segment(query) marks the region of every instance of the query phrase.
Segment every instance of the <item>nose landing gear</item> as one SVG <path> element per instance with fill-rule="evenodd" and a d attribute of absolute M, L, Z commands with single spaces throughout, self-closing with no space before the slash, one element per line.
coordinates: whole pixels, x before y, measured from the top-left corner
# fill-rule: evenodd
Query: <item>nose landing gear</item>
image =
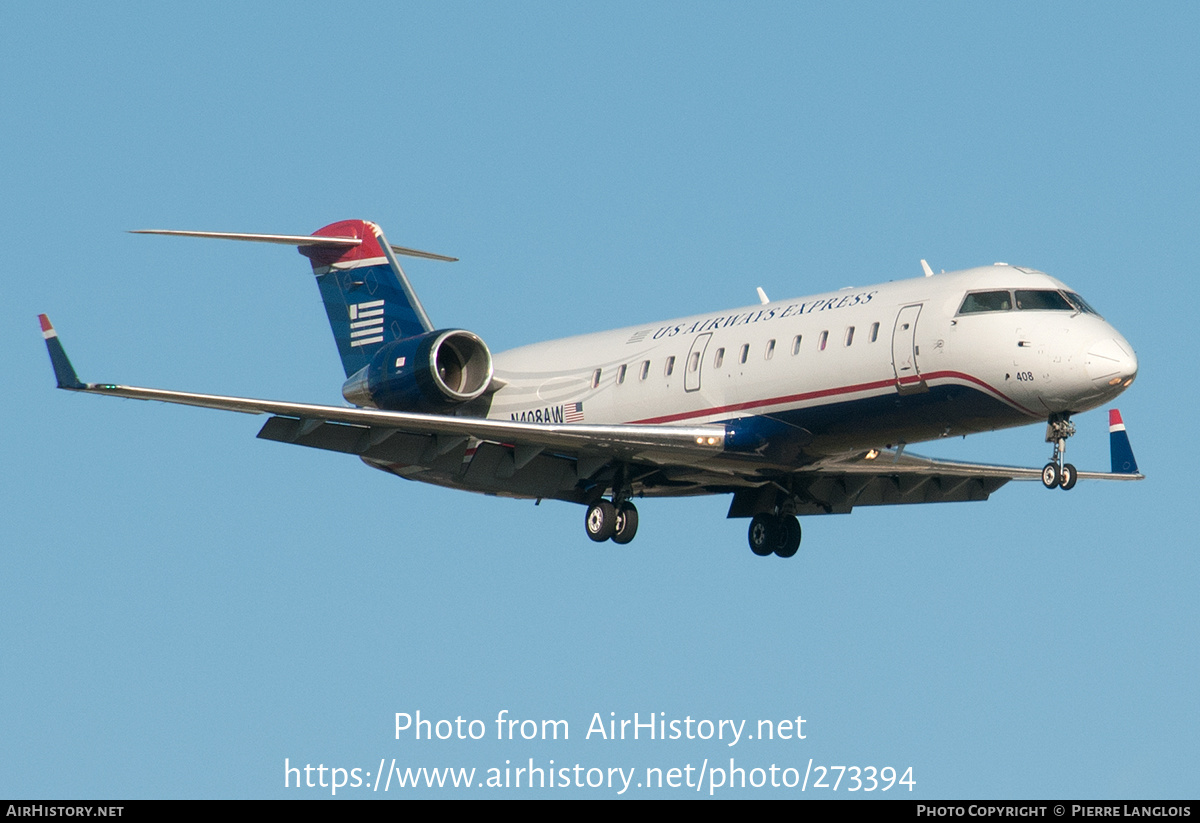
<path fill-rule="evenodd" d="M 1064 462 L 1066 441 L 1075 431 L 1075 426 L 1069 420 L 1069 413 L 1056 413 L 1049 417 L 1045 441 L 1053 444 L 1052 460 L 1042 469 L 1042 482 L 1047 489 L 1058 487 L 1065 491 L 1073 488 L 1077 480 L 1076 468 L 1072 464 Z"/>

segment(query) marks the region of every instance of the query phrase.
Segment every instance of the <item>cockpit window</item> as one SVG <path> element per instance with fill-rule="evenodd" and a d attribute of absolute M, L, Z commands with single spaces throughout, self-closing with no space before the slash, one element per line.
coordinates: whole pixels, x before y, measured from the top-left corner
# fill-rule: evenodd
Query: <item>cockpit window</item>
<path fill-rule="evenodd" d="M 1016 299 L 1016 305 L 1019 310 L 1075 311 L 1075 309 L 1062 293 L 1052 290 L 1019 290 L 1015 291 Z"/>
<path fill-rule="evenodd" d="M 991 291 L 970 293 L 965 298 L 959 311 L 960 314 L 983 312 L 1007 311 L 1012 309 L 1010 293 L 1005 291 Z"/>
<path fill-rule="evenodd" d="M 1076 309 L 1084 313 L 1099 315 L 1097 311 L 1079 295 L 1073 292 L 1067 292 L 1066 297 Z"/>

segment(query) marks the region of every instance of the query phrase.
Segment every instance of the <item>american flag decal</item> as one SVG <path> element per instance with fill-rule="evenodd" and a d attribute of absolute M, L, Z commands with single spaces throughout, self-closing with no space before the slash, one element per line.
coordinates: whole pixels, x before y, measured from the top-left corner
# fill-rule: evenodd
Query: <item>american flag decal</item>
<path fill-rule="evenodd" d="M 564 404 L 564 421 L 568 423 L 576 423 L 584 421 L 583 402 Z"/>
<path fill-rule="evenodd" d="M 366 302 L 349 305 L 350 333 L 350 347 L 356 347 L 376 343 L 383 342 L 384 300 Z"/>

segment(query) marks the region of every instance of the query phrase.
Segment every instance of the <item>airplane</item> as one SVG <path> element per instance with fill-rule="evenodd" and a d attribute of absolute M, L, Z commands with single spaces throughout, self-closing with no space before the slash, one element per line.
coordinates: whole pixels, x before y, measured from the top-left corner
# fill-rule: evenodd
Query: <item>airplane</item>
<path fill-rule="evenodd" d="M 587 536 L 596 542 L 630 543 L 639 527 L 635 498 L 730 494 L 729 518 L 749 518 L 748 541 L 754 555 L 792 557 L 801 543 L 800 515 L 847 513 L 857 506 L 984 500 L 1011 480 L 1041 480 L 1045 487 L 1071 490 L 1079 479 L 1141 480 L 1120 412 L 1110 408 L 1111 472 L 1078 471 L 1064 457 L 1074 415 L 1107 404 L 1132 384 L 1139 368 L 1132 345 L 1072 288 L 1038 270 L 1002 263 L 937 275 L 922 259 L 923 276 L 774 302 L 759 288 L 759 304 L 528 345 L 493 355 L 479 336 L 463 329 L 434 327 L 399 262 L 400 255 L 452 262 L 453 258 L 389 244 L 376 223 L 347 219 L 303 236 L 145 229 L 136 232 L 292 245 L 309 259 L 345 371 L 342 394 L 349 407 L 253 399 L 80 381 L 47 315 L 38 315 L 59 389 L 268 415 L 258 438 L 355 455 L 369 466 L 411 480 L 505 497 L 582 503 Z M 1042 470 L 922 458 L 906 451 L 908 444 L 1029 424 L 1044 421 L 1052 455 Z"/>

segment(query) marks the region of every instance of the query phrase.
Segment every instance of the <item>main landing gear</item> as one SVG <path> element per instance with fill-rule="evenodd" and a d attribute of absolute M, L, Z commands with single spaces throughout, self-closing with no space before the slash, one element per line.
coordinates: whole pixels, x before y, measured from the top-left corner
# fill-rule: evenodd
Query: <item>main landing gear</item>
<path fill-rule="evenodd" d="M 589 538 L 599 543 L 610 539 L 617 544 L 627 544 L 634 539 L 638 525 L 638 513 L 636 507 L 626 500 L 618 504 L 602 499 L 588 507 L 585 518 L 585 527 Z"/>
<path fill-rule="evenodd" d="M 617 544 L 628 544 L 634 539 L 638 526 L 638 513 L 636 508 L 629 500 L 633 493 L 625 466 L 618 464 L 615 468 L 611 479 L 612 497 L 611 501 L 600 498 L 588 506 L 585 516 L 585 528 L 589 538 L 596 542 L 603 542 L 610 539 Z"/>
<path fill-rule="evenodd" d="M 767 556 L 775 554 L 783 558 L 790 558 L 796 554 L 801 543 L 802 535 L 800 523 L 794 515 L 786 514 L 761 513 L 754 516 L 751 521 L 748 534 L 748 542 L 753 553 L 759 556 Z"/>
<path fill-rule="evenodd" d="M 1064 490 L 1071 490 L 1077 482 L 1076 468 L 1072 464 L 1064 462 L 1066 441 L 1075 431 L 1075 427 L 1069 420 L 1069 413 L 1056 413 L 1049 417 L 1045 441 L 1053 444 L 1052 460 L 1042 469 L 1042 482 L 1049 490 L 1058 487 Z"/>

